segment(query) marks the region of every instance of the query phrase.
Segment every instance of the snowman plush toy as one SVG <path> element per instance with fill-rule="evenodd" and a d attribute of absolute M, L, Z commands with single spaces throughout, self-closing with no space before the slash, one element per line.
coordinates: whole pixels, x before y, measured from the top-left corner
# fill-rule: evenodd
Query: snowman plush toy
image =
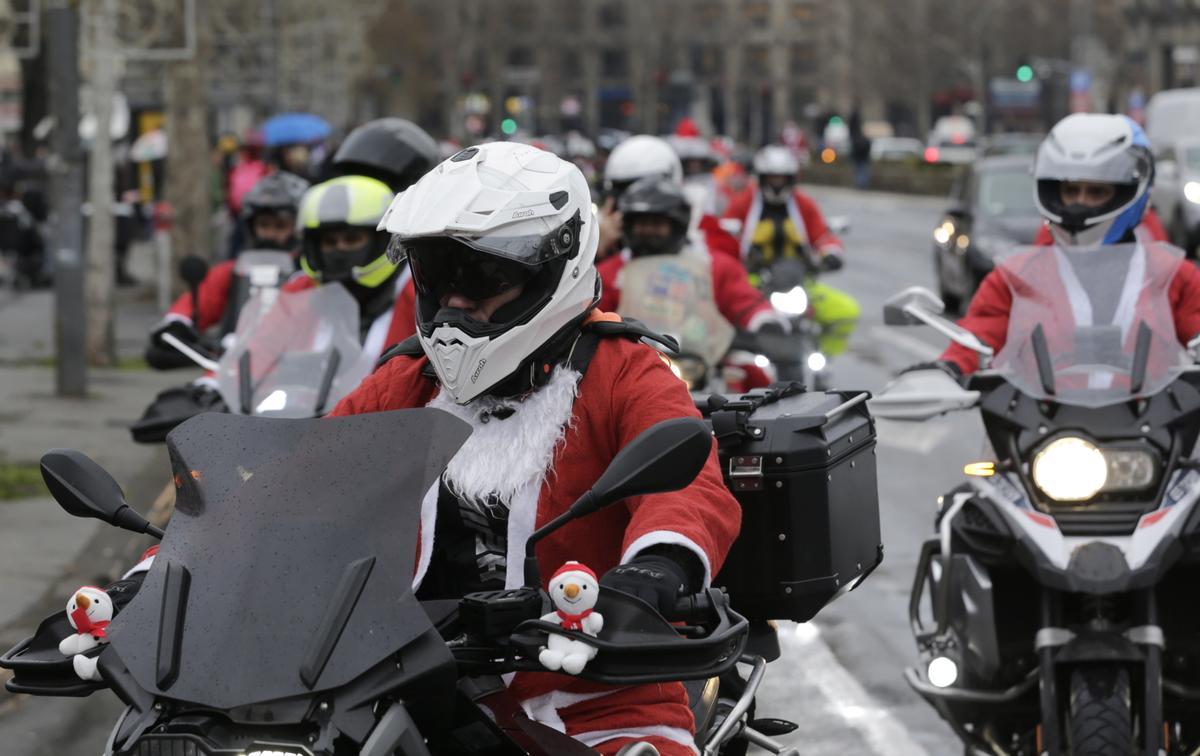
<path fill-rule="evenodd" d="M 59 645 L 60 654 L 72 657 L 74 670 L 80 679 L 94 681 L 102 679 L 97 670 L 97 660 L 83 655 L 87 651 L 108 642 L 106 629 L 115 613 L 112 599 L 103 589 L 91 586 L 84 586 L 75 591 L 67 603 L 66 612 L 69 622 L 77 633 L 62 640 Z"/>
<path fill-rule="evenodd" d="M 603 616 L 594 611 L 599 594 L 599 583 L 594 572 L 586 566 L 576 561 L 568 561 L 557 570 L 549 581 L 549 595 L 555 607 L 555 612 L 544 615 L 542 621 L 557 623 L 562 629 L 578 631 L 586 635 L 597 636 L 603 626 Z M 596 647 L 583 641 L 552 632 L 539 654 L 539 662 L 551 671 L 561 671 L 571 674 L 579 674 L 585 666 L 597 653 Z"/>

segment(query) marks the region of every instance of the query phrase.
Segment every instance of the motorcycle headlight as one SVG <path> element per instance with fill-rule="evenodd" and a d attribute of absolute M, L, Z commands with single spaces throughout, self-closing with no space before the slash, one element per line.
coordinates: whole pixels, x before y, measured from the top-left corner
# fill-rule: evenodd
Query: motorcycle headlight
<path fill-rule="evenodd" d="M 1082 501 L 1090 499 L 1102 490 L 1108 478 L 1108 464 L 1103 455 L 1095 445 L 1084 439 L 1076 437 L 1064 437 L 1051 442 L 1034 456 L 1031 472 L 1034 484 L 1048 497 L 1057 501 Z"/>
<path fill-rule="evenodd" d="M 785 292 L 775 292 L 770 295 L 770 303 L 777 310 L 792 315 L 801 315 L 807 310 L 808 302 L 807 292 L 800 286 L 795 286 Z"/>
<path fill-rule="evenodd" d="M 1084 439 L 1076 437 L 1064 437 L 1051 442 L 1034 456 L 1031 472 L 1034 484 L 1048 497 L 1056 501 L 1067 502 L 1085 501 L 1101 493 L 1141 491 L 1155 483 L 1160 465 L 1158 455 L 1150 449 L 1118 447 L 1101 448 Z"/>

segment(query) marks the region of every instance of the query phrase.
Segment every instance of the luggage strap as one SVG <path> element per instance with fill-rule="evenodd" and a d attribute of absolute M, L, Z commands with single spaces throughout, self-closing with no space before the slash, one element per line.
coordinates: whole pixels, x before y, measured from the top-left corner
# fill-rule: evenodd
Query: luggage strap
<path fill-rule="evenodd" d="M 806 391 L 805 384 L 793 381 L 773 384 L 765 389 L 757 389 L 733 399 L 715 394 L 709 396 L 705 406 L 700 408 L 703 414 L 710 419 L 719 450 L 726 450 L 761 434 L 761 429 L 757 435 L 749 424 L 749 417 L 760 407 L 771 404 Z"/>

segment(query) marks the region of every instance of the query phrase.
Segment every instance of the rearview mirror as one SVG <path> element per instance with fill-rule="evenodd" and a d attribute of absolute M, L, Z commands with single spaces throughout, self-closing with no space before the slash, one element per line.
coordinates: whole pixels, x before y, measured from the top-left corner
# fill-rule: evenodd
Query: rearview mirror
<path fill-rule="evenodd" d="M 194 255 L 189 255 L 181 259 L 179 266 L 179 273 L 181 277 L 188 286 L 193 289 L 199 286 L 207 275 L 209 268 L 208 262 Z"/>
<path fill-rule="evenodd" d="M 890 298 L 884 304 L 884 321 L 886 325 L 907 325 L 926 324 L 956 343 L 973 351 L 981 356 L 981 367 L 994 355 L 994 350 L 969 331 L 941 316 L 945 309 L 944 303 L 930 291 L 921 287 L 911 287 Z"/>
<path fill-rule="evenodd" d="M 97 519 L 133 532 L 161 536 L 161 532 L 127 504 L 121 487 L 101 466 L 79 451 L 70 449 L 53 449 L 43 455 L 40 464 L 43 479 L 52 496 L 66 512 L 76 517 Z"/>
<path fill-rule="evenodd" d="M 910 313 L 909 307 L 916 307 L 935 315 L 940 315 L 945 312 L 945 305 L 941 299 L 923 287 L 915 286 L 904 290 L 885 301 L 883 310 L 884 314 L 884 324 L 889 325 L 919 325 L 926 322 Z"/>
<path fill-rule="evenodd" d="M 632 496 L 678 490 L 688 486 L 701 471 L 712 450 L 712 436 L 706 425 L 697 418 L 674 418 L 657 423 L 644 431 L 618 453 L 588 493 L 571 507 L 572 514 L 578 517 Z"/>

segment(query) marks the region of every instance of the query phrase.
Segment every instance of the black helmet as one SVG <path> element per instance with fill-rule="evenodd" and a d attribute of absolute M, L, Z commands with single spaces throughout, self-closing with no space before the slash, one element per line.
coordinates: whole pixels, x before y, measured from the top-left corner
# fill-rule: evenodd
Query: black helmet
<path fill-rule="evenodd" d="M 367 176 L 382 181 L 397 193 L 405 190 L 441 161 L 438 145 L 430 135 L 414 123 L 400 118 L 384 118 L 371 121 L 356 128 L 347 136 L 333 157 L 332 166 L 337 175 L 356 175 Z"/>
<path fill-rule="evenodd" d="M 618 208 L 621 212 L 624 235 L 634 256 L 676 253 L 682 245 L 686 237 L 691 215 L 690 204 L 680 185 L 669 178 L 658 176 L 650 176 L 634 182 L 619 199 Z M 632 231 L 635 219 L 646 216 L 663 216 L 672 223 L 672 234 L 667 240 L 638 238 Z"/>
<path fill-rule="evenodd" d="M 257 215 L 265 213 L 286 213 L 292 216 L 293 222 L 296 217 L 301 199 L 309 187 L 309 182 L 291 173 L 281 171 L 266 176 L 259 180 L 243 198 L 240 216 L 245 234 L 250 241 L 249 248 L 276 248 L 287 249 L 291 247 L 290 243 L 282 245 L 258 239 L 254 232 L 254 219 Z"/>

